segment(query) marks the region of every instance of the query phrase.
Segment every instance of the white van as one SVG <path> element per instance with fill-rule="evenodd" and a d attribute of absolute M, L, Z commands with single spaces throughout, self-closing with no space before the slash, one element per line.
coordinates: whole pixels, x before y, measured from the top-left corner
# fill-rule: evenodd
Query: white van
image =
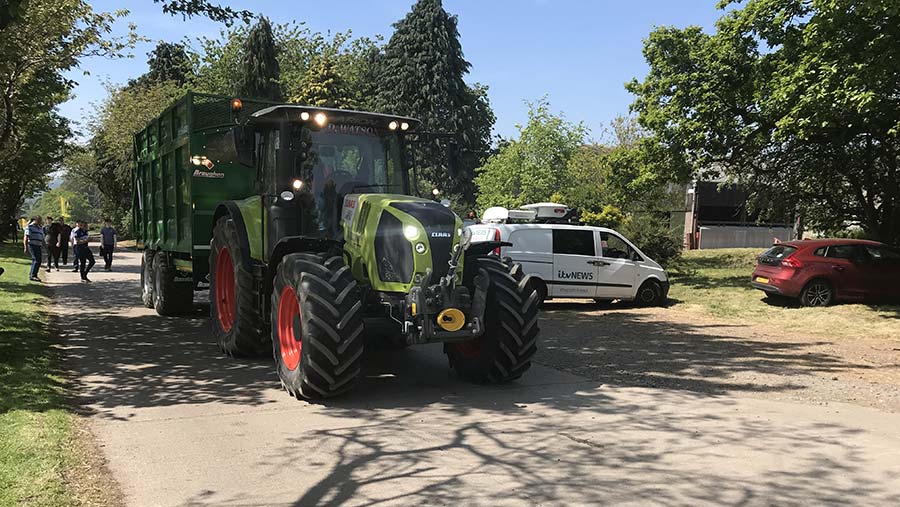
<path fill-rule="evenodd" d="M 665 302 L 670 284 L 665 270 L 620 234 L 612 229 L 559 222 L 546 215 L 564 216 L 569 210 L 562 205 L 551 203 L 541 203 L 525 206 L 526 210 L 506 210 L 502 208 L 491 208 L 485 212 L 482 224 L 468 226 L 472 231 L 472 242 L 499 241 L 513 243 L 499 248 L 501 257 L 509 257 L 522 265 L 523 270 L 537 278 L 538 290 L 543 299 L 560 298 L 589 298 L 597 301 L 622 300 L 634 301 L 646 305 L 658 305 Z M 547 212 L 541 208 L 556 207 Z"/>

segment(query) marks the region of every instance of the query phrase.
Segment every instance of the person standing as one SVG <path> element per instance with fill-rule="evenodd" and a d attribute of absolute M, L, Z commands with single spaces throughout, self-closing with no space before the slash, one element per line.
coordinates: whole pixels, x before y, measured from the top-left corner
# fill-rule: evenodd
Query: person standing
<path fill-rule="evenodd" d="M 111 221 L 108 217 L 104 219 L 104 226 L 101 230 L 101 254 L 105 263 L 104 269 L 107 271 L 111 271 L 112 258 L 114 249 L 116 245 L 117 235 L 116 230 L 111 225 Z"/>
<path fill-rule="evenodd" d="M 76 236 L 80 228 L 79 223 L 81 223 L 77 220 L 74 222 L 75 226 L 70 233 L 69 241 L 73 251 L 73 267 L 72 272 L 79 272 L 79 250 L 77 247 Z"/>
<path fill-rule="evenodd" d="M 44 231 L 42 225 L 42 220 L 40 216 L 36 216 L 25 227 L 23 244 L 25 253 L 30 253 L 32 260 L 30 275 L 29 280 L 40 282 L 38 275 L 42 262 L 42 250 L 44 242 Z"/>
<path fill-rule="evenodd" d="M 61 237 L 61 227 L 60 218 L 53 222 L 53 218 L 48 216 L 47 219 L 47 224 L 44 229 L 45 235 L 45 242 L 47 246 L 48 253 L 47 260 L 47 271 L 50 272 L 51 268 L 55 266 L 56 270 L 59 271 L 59 264 Z"/>
<path fill-rule="evenodd" d="M 75 250 L 80 266 L 80 271 L 81 281 L 85 283 L 91 283 L 87 276 L 95 264 L 94 258 L 89 246 L 89 237 L 88 226 L 85 221 L 78 221 L 75 236 Z"/>
<path fill-rule="evenodd" d="M 60 254 L 62 261 L 62 265 L 67 266 L 68 264 L 68 255 L 71 238 L 72 227 L 67 224 L 60 218 L 61 227 L 59 240 Z"/>

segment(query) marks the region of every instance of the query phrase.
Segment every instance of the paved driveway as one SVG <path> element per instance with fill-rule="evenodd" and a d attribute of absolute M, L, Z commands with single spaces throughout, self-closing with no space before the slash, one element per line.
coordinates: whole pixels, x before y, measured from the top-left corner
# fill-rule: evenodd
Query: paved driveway
<path fill-rule="evenodd" d="M 505 386 L 479 387 L 460 382 L 450 373 L 439 345 L 368 354 L 362 380 L 351 394 L 323 405 L 296 401 L 281 390 L 270 360 L 242 361 L 222 357 L 211 339 L 202 305 L 188 318 L 163 318 L 139 305 L 138 254 L 119 253 L 115 273 L 96 272 L 93 285 L 80 285 L 72 272 L 49 275 L 69 363 L 77 376 L 79 402 L 129 505 L 297 505 L 379 506 L 383 505 L 476 506 L 597 505 L 669 506 L 900 505 L 900 415 L 844 404 L 812 405 L 662 387 L 623 387 L 536 365 L 520 382 Z M 549 344 L 559 328 L 557 315 L 542 328 Z"/>

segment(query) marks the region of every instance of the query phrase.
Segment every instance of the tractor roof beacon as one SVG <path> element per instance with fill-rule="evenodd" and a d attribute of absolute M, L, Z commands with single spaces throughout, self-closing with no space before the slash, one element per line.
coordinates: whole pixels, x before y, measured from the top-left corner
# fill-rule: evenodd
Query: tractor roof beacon
<path fill-rule="evenodd" d="M 230 356 L 251 356 L 273 351 L 280 379 L 288 392 L 297 397 L 326 398 L 345 392 L 355 383 L 364 347 L 374 345 L 404 346 L 442 341 L 451 366 L 466 380 L 500 382 L 516 379 L 528 369 L 536 348 L 538 295 L 530 278 L 516 265 L 491 253 L 500 243 L 472 243 L 459 217 L 442 204 L 413 195 L 416 159 L 422 143 L 443 144 L 452 156 L 455 145 L 452 136 L 419 131 L 419 122 L 409 117 L 265 102 L 251 99 L 188 93 L 135 135 L 133 225 L 139 248 L 143 250 L 141 285 L 144 303 L 164 315 L 182 313 L 191 306 L 193 290 L 208 288 L 212 331 L 222 351 Z M 448 173 L 455 157 L 448 156 Z"/>

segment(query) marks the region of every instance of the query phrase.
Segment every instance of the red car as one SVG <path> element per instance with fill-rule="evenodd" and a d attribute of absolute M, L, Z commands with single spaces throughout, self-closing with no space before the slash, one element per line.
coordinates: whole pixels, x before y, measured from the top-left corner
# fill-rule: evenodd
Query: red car
<path fill-rule="evenodd" d="M 900 298 L 900 250 L 874 241 L 842 239 L 824 239 L 777 243 L 758 257 L 758 264 L 751 277 L 751 285 L 769 294 L 797 298 L 803 306 L 826 306 L 834 301 L 893 300 Z"/>

